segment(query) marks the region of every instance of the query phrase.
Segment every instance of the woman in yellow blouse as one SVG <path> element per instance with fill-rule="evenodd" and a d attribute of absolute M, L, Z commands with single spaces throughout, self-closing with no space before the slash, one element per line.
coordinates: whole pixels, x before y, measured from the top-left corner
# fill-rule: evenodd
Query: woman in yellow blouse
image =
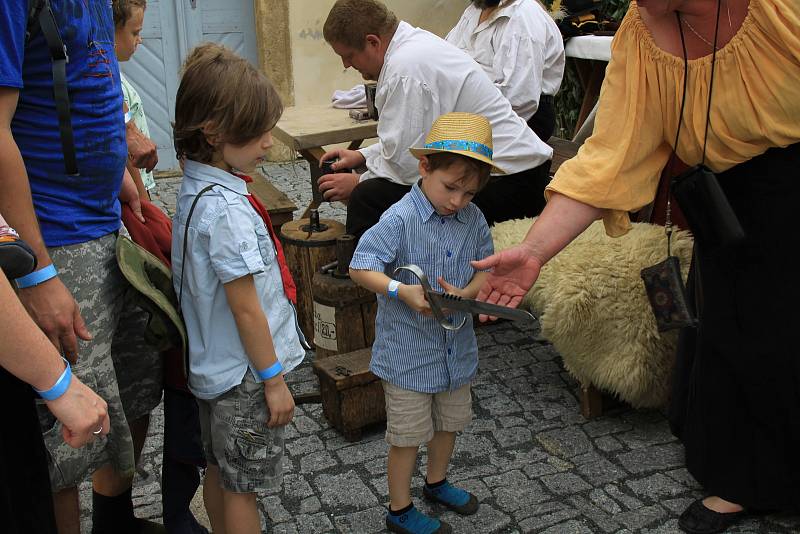
<path fill-rule="evenodd" d="M 718 37 L 706 163 L 716 174 L 747 235 L 745 244 L 721 256 L 696 244 L 691 277 L 702 303 L 700 328 L 682 331 L 670 416 L 674 432 L 684 442 L 687 467 L 710 496 L 689 506 L 679 523 L 686 532 L 720 532 L 743 515 L 743 510 L 800 511 L 800 366 L 796 331 L 800 322 L 800 285 L 788 256 L 798 243 L 796 208 L 800 195 L 800 4 L 797 0 L 640 0 L 632 3 L 614 41 L 593 134 L 574 158 L 563 165 L 547 189 L 548 204 L 521 244 L 475 264 L 479 268 L 494 268 L 479 296 L 491 302 L 515 306 L 535 281 L 542 266 L 595 220 L 602 218 L 609 236 L 623 235 L 630 227 L 628 215 L 653 201 L 660 175 L 672 152 L 683 92 L 684 66 L 681 31 L 685 38 L 688 60 L 686 105 L 677 156 L 691 166 L 702 161 L 714 37 L 719 8 Z"/>

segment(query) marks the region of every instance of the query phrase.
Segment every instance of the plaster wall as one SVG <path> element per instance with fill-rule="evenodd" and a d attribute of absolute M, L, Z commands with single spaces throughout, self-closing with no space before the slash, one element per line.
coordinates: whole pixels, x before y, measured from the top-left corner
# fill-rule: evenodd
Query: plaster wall
<path fill-rule="evenodd" d="M 329 102 L 334 89 L 348 89 L 362 82 L 361 76 L 353 69 L 344 70 L 341 61 L 323 39 L 322 28 L 334 0 L 290 0 L 289 5 L 289 31 L 292 53 L 292 66 L 294 81 L 294 102 L 299 105 L 304 104 L 320 104 Z M 384 0 L 386 4 L 400 19 L 430 31 L 442 37 L 454 26 L 468 3 L 466 0 Z"/>

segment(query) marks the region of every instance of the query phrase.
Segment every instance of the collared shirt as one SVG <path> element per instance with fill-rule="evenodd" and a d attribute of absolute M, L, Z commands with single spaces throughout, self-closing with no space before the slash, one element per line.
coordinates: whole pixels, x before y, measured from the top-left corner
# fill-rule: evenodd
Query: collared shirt
<path fill-rule="evenodd" d="M 512 0 L 498 9 L 484 22 L 480 22 L 481 9 L 469 4 L 458 23 L 446 36 L 446 40 L 467 53 L 479 64 L 510 103 L 515 112 L 527 122 L 537 111 L 541 94 L 555 95 L 560 87 L 564 73 L 565 57 L 562 35 L 554 21 L 537 0 Z"/>
<path fill-rule="evenodd" d="M 360 150 L 366 159 L 367 172 L 360 176 L 362 180 L 381 176 L 399 184 L 412 185 L 418 178 L 418 162 L 407 150 L 414 146 L 422 146 L 428 131 L 436 118 L 443 114 L 454 111 L 469 112 L 485 116 L 490 122 L 493 134 L 494 162 L 509 174 L 520 172 L 537 167 L 552 157 L 552 149 L 537 137 L 517 114 L 479 65 L 464 52 L 435 35 L 401 21 L 385 53 L 384 65 L 378 78 L 375 101 L 380 117 L 377 130 L 379 142 Z"/>
<path fill-rule="evenodd" d="M 361 237 L 351 263 L 350 268 L 383 272 L 405 284 L 419 284 L 418 280 L 405 270 L 393 275 L 396 267 L 415 263 L 425 272 L 434 290 L 442 291 L 438 277 L 458 287 L 465 287 L 476 274 L 469 261 L 483 258 L 493 253 L 493 244 L 488 226 L 480 210 L 472 203 L 452 216 L 439 216 L 416 183 L 410 192 L 383 214 L 380 220 Z M 470 381 L 477 371 L 477 345 L 470 314 L 453 312 L 449 318 L 456 324 L 466 317 L 465 325 L 457 331 L 444 330 L 433 318 L 419 314 L 400 301 L 379 294 L 375 341 L 373 345 L 370 369 L 375 375 L 405 389 L 427 393 L 434 393 L 458 388 Z"/>
<path fill-rule="evenodd" d="M 150 133 L 141 98 L 138 92 L 122 73 L 120 73 L 121 84 L 124 102 L 128 107 L 131 121 L 132 119 L 137 128 L 145 137 L 150 138 Z M 156 184 L 152 171 L 149 171 L 145 168 L 140 168 L 139 171 L 145 189 L 149 191 L 155 188 Z"/>
<path fill-rule="evenodd" d="M 267 318 L 275 349 L 286 374 L 303 360 L 305 353 L 300 341 L 294 307 L 284 294 L 279 267 L 274 247 L 263 221 L 246 198 L 248 192 L 244 180 L 218 168 L 187 160 L 184 167 L 184 175 L 173 221 L 172 263 L 175 292 L 180 294 L 180 282 L 183 277 L 182 310 L 189 340 L 189 388 L 200 399 L 214 398 L 240 384 L 249 366 L 255 380 L 260 381 L 241 341 L 233 315 L 222 285 L 247 275 L 252 275 L 261 306 Z M 182 260 L 186 222 L 191 205 L 198 193 L 209 184 L 215 186 L 200 197 L 190 221 L 185 266 Z"/>

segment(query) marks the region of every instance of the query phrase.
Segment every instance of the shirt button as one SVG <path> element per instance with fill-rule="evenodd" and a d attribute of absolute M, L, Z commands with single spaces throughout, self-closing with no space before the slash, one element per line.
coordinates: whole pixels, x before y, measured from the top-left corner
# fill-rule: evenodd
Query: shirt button
<path fill-rule="evenodd" d="M 446 222 L 444 218 L 441 219 L 441 224 L 445 224 L 445 222 Z"/>
<path fill-rule="evenodd" d="M 452 351 L 449 347 L 447 350 L 447 354 L 450 355 L 451 355 Z"/>
<path fill-rule="evenodd" d="M 448 258 L 452 256 L 452 252 L 448 250 L 447 252 L 446 250 L 446 255 Z"/>

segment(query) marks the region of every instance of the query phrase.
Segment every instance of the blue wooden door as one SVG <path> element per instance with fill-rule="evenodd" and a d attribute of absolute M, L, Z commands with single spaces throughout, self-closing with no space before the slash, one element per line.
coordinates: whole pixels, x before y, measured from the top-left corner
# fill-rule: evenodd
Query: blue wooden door
<path fill-rule="evenodd" d="M 174 117 L 175 97 L 179 81 L 180 66 L 193 47 L 202 42 L 209 41 L 220 43 L 228 47 L 257 66 L 258 61 L 252 0 L 149 0 L 142 34 L 143 42 L 131 60 L 120 65 L 122 71 L 141 96 L 151 135 L 159 150 L 158 170 L 169 170 L 178 168 L 173 148 L 171 123 Z"/>

